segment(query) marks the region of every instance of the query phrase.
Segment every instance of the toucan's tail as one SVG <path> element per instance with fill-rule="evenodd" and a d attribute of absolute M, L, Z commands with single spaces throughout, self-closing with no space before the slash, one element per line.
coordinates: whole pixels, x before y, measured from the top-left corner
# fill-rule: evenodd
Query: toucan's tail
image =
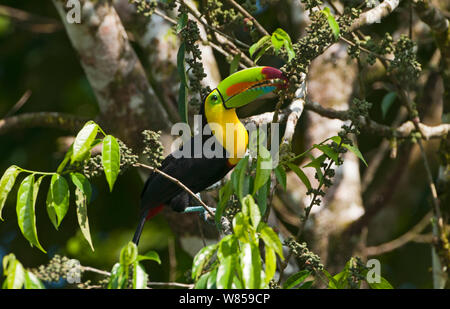
<path fill-rule="evenodd" d="M 146 221 L 146 217 L 145 215 L 141 217 L 141 220 L 140 220 L 135 233 L 132 241 L 136 244 L 136 246 L 138 245 L 141 234 L 143 230 L 144 225 Z"/>

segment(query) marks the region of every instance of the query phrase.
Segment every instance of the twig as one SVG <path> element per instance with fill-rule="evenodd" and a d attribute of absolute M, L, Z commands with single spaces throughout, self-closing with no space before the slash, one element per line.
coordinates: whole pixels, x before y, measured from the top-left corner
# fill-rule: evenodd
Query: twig
<path fill-rule="evenodd" d="M 164 286 L 181 287 L 188 288 L 190 289 L 194 287 L 194 284 L 189 284 L 174 282 L 148 282 L 147 285 L 150 286 Z M 108 277 L 112 276 L 110 272 L 94 268 L 95 267 L 85 266 L 80 266 L 80 270 L 84 272 L 85 271 L 96 273 L 104 276 Z"/>
<path fill-rule="evenodd" d="M 377 246 L 367 247 L 366 250 L 366 254 L 369 256 L 381 255 L 381 254 L 392 251 L 402 246 L 411 241 L 414 241 L 417 236 L 429 225 L 431 220 L 433 216 L 432 212 L 429 212 L 410 230 L 404 234 L 397 238 L 393 240 Z"/>
<path fill-rule="evenodd" d="M 59 31 L 63 29 L 62 24 L 57 21 L 53 19 L 39 16 L 29 13 L 25 11 L 10 7 L 2 5 L 0 5 L 0 16 L 5 16 L 10 18 L 20 23 L 22 27 L 33 32 L 40 33 L 46 33 L 44 34 L 53 33 Z M 24 26 L 25 24 L 26 28 Z"/>
<path fill-rule="evenodd" d="M 193 197 L 197 202 L 201 204 L 211 217 L 215 217 L 213 213 L 207 205 L 193 192 L 185 185 L 182 182 L 175 178 L 165 173 L 157 168 L 140 163 L 135 163 L 134 166 L 136 167 L 140 167 L 148 169 L 159 174 L 173 182 L 179 186 Z"/>
<path fill-rule="evenodd" d="M 255 26 L 261 34 L 266 35 L 270 35 L 252 15 L 248 12 L 240 5 L 235 1 L 233 0 L 228 0 L 228 2 L 236 8 L 239 12 L 252 21 Z"/>
<path fill-rule="evenodd" d="M 27 102 L 30 97 L 32 93 L 31 90 L 27 90 L 22 96 L 16 103 L 9 111 L 5 116 L 5 118 L 10 116 L 14 114 Z"/>

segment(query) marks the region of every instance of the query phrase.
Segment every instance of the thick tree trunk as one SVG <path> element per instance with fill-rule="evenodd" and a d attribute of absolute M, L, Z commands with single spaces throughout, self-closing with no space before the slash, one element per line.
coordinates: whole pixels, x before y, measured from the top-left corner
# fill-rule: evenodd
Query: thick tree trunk
<path fill-rule="evenodd" d="M 144 70 L 135 52 L 131 46 L 124 28 L 115 10 L 110 1 L 103 0 L 95 1 L 81 0 L 81 23 L 68 23 L 66 1 L 58 0 L 52 0 L 60 15 L 73 46 L 80 57 L 80 61 L 97 99 L 100 109 L 100 119 L 103 126 L 109 131 L 117 135 L 132 146 L 139 146 L 140 133 L 144 128 L 161 129 L 166 130 L 170 128 L 170 124 L 168 116 L 155 93 L 149 84 Z"/>

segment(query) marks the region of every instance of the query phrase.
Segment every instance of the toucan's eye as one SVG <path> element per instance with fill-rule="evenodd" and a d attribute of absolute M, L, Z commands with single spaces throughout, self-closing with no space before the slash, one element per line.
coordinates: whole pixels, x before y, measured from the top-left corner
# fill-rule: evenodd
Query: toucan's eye
<path fill-rule="evenodd" d="M 218 97 L 216 95 L 212 95 L 211 98 L 213 101 L 217 101 Z"/>

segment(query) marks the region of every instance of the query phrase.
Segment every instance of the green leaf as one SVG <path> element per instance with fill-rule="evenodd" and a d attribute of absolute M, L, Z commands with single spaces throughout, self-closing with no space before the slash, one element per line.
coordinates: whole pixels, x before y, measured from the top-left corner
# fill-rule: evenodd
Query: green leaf
<path fill-rule="evenodd" d="M 285 169 L 284 168 L 282 165 L 278 165 L 274 170 L 277 181 L 278 181 L 286 192 L 287 184 L 286 178 L 287 178 Z"/>
<path fill-rule="evenodd" d="M 139 262 L 135 261 L 133 264 L 133 274 L 132 283 L 133 289 L 145 289 L 147 286 L 148 280 L 148 276 L 143 267 Z"/>
<path fill-rule="evenodd" d="M 242 54 L 238 53 L 233 57 L 233 59 L 230 64 L 230 71 L 229 73 L 230 75 L 236 72 L 238 69 L 241 57 L 241 55 Z"/>
<path fill-rule="evenodd" d="M 77 207 L 76 211 L 77 213 L 77 217 L 80 228 L 83 235 L 89 244 L 93 252 L 95 250 L 94 249 L 91 238 L 88 217 L 87 208 L 87 196 L 77 187 L 75 190 L 75 203 Z"/>
<path fill-rule="evenodd" d="M 324 181 L 323 180 L 323 174 L 321 170 L 323 162 L 325 161 L 327 157 L 326 155 L 322 155 L 316 158 L 312 157 L 312 155 L 309 155 L 312 161 L 307 164 L 304 166 L 302 167 L 313 167 L 316 171 L 317 174 L 320 182 Z"/>
<path fill-rule="evenodd" d="M 25 271 L 25 280 L 24 285 L 25 289 L 45 289 L 45 286 L 35 274 L 29 271 Z"/>
<path fill-rule="evenodd" d="M 219 201 L 216 208 L 215 215 L 215 222 L 218 229 L 221 230 L 221 221 L 223 212 L 233 192 L 233 186 L 231 181 L 229 181 L 225 183 L 225 184 L 219 191 Z"/>
<path fill-rule="evenodd" d="M 308 178 L 301 168 L 296 165 L 291 163 L 287 163 L 287 165 L 299 178 L 305 185 L 308 190 L 311 190 L 312 187 L 310 182 Z"/>
<path fill-rule="evenodd" d="M 201 276 L 200 277 L 195 284 L 194 289 L 205 289 L 207 288 L 207 284 L 209 280 L 210 275 L 211 277 L 211 272 L 207 272 Z"/>
<path fill-rule="evenodd" d="M 356 155 L 360 160 L 362 160 L 365 165 L 368 166 L 368 165 L 359 149 L 355 146 L 354 146 L 347 144 L 342 144 L 342 146 L 346 148 Z"/>
<path fill-rule="evenodd" d="M 11 261 L 8 267 L 8 272 L 6 280 L 6 288 L 9 289 L 21 289 L 23 286 L 25 282 L 25 271 L 22 265 L 18 260 L 14 259 L 15 260 Z"/>
<path fill-rule="evenodd" d="M 3 222 L 2 214 L 2 210 L 6 201 L 7 197 L 9 193 L 13 187 L 17 176 L 20 172 L 20 170 L 15 166 L 10 166 L 5 172 L 0 180 L 0 218 Z"/>
<path fill-rule="evenodd" d="M 18 191 L 16 209 L 18 221 L 18 224 L 24 237 L 28 240 L 31 246 L 35 246 L 45 253 L 46 252 L 39 243 L 37 235 L 36 222 L 35 212 L 34 195 L 34 174 L 31 174 L 24 179 L 21 184 Z"/>
<path fill-rule="evenodd" d="M 296 273 L 292 275 L 287 279 L 283 285 L 284 290 L 285 289 L 289 289 L 294 287 L 298 285 L 304 281 L 310 274 L 310 272 L 306 270 L 302 270 L 302 271 Z"/>
<path fill-rule="evenodd" d="M 259 61 L 259 60 L 266 52 L 266 51 L 270 49 L 272 47 L 269 45 L 265 46 L 257 53 L 257 54 L 254 60 L 255 64 Z"/>
<path fill-rule="evenodd" d="M 114 136 L 108 135 L 103 139 L 102 156 L 102 163 L 107 181 L 109 185 L 110 191 L 112 191 L 115 182 L 119 173 L 120 169 L 120 148 L 118 143 Z"/>
<path fill-rule="evenodd" d="M 267 210 L 267 197 L 270 190 L 270 182 L 268 182 L 264 185 L 258 190 L 256 198 L 257 204 L 260 210 L 261 215 L 264 216 Z"/>
<path fill-rule="evenodd" d="M 337 289 L 338 283 L 329 272 L 324 269 L 322 271 L 328 279 L 329 280 L 328 287 L 328 288 L 333 289 Z"/>
<path fill-rule="evenodd" d="M 307 281 L 302 284 L 297 288 L 299 289 L 310 289 L 312 285 L 314 282 L 314 280 L 309 280 L 311 281 Z"/>
<path fill-rule="evenodd" d="M 272 45 L 273 46 L 275 51 L 278 52 L 284 44 L 284 40 L 282 36 L 281 36 L 275 32 L 274 32 L 271 37 L 271 41 Z M 279 30 L 281 29 L 276 29 Z"/>
<path fill-rule="evenodd" d="M 275 252 L 279 255 L 281 259 L 284 259 L 283 254 L 282 248 L 282 244 L 278 236 L 273 230 L 273 229 L 263 222 L 261 222 L 261 224 L 259 228 L 259 231 L 261 235 L 261 237 L 266 245 L 267 246 L 275 250 Z"/>
<path fill-rule="evenodd" d="M 231 175 L 231 180 L 236 194 L 241 201 L 243 197 L 244 180 L 249 158 L 250 157 L 246 156 L 238 162 Z"/>
<path fill-rule="evenodd" d="M 385 278 L 381 277 L 380 278 L 380 282 L 378 283 L 374 282 L 372 283 L 368 282 L 368 286 L 369 285 L 371 289 L 393 289 L 393 287 Z"/>
<path fill-rule="evenodd" d="M 265 283 L 267 284 L 271 281 L 274 276 L 276 272 L 276 254 L 273 248 L 271 247 L 266 246 L 265 249 Z"/>
<path fill-rule="evenodd" d="M 91 185 L 89 181 L 83 174 L 77 173 L 70 173 L 70 176 L 73 183 L 78 189 L 82 191 L 85 196 L 87 197 L 87 203 L 89 203 L 91 199 L 92 194 L 92 190 Z"/>
<path fill-rule="evenodd" d="M 273 33 L 271 37 L 272 46 L 273 46 L 275 51 L 277 52 L 282 48 L 280 47 L 284 47 L 288 55 L 289 61 L 295 57 L 295 54 L 290 36 L 282 29 L 278 27 Z"/>
<path fill-rule="evenodd" d="M 269 180 L 271 174 L 272 168 L 272 158 L 270 153 L 264 146 L 260 145 L 258 153 L 257 162 L 256 172 L 253 189 L 253 195 Z"/>
<path fill-rule="evenodd" d="M 215 289 L 217 288 L 217 284 L 216 283 L 217 279 L 218 267 L 215 267 L 214 269 L 209 272 L 208 281 L 207 279 L 206 289 Z"/>
<path fill-rule="evenodd" d="M 331 29 L 336 40 L 339 38 L 340 33 L 340 29 L 338 24 L 335 19 L 335 18 L 331 13 L 329 8 L 327 7 L 325 7 L 321 12 L 327 17 L 328 23 Z"/>
<path fill-rule="evenodd" d="M 92 121 L 88 121 L 84 126 L 77 135 L 73 144 L 73 152 L 71 158 L 71 162 L 82 161 L 85 157 L 91 150 L 91 146 L 94 141 L 98 131 L 98 125 Z"/>
<path fill-rule="evenodd" d="M 150 260 L 155 261 L 159 264 L 161 264 L 161 261 L 159 256 L 157 252 L 155 251 L 150 251 L 143 255 L 138 255 L 137 259 L 136 259 L 137 261 Z"/>
<path fill-rule="evenodd" d="M 217 253 L 218 260 L 222 262 L 225 258 L 226 258 L 231 255 L 235 255 L 238 251 L 238 243 L 236 237 L 232 234 L 228 235 L 221 240 L 219 244 L 219 247 Z"/>
<path fill-rule="evenodd" d="M 330 158 L 337 164 L 339 155 L 335 150 L 328 145 L 321 144 L 317 144 L 313 146 L 318 149 Z"/>
<path fill-rule="evenodd" d="M 182 13 L 178 19 L 177 21 L 176 32 L 178 35 L 181 32 L 186 25 L 188 21 L 188 14 L 186 13 Z"/>
<path fill-rule="evenodd" d="M 124 266 L 128 266 L 134 263 L 137 259 L 138 255 L 138 251 L 137 247 L 134 243 L 130 241 L 126 246 L 122 248 L 120 255 L 120 264 Z"/>
<path fill-rule="evenodd" d="M 258 206 L 251 195 L 247 195 L 242 201 L 242 211 L 245 215 L 249 216 L 252 224 L 255 229 L 257 228 L 261 220 L 261 215 L 260 210 Z"/>
<path fill-rule="evenodd" d="M 383 98 L 381 104 L 381 108 L 383 120 L 386 116 L 388 111 L 396 99 L 397 95 L 397 93 L 395 92 L 388 92 Z"/>
<path fill-rule="evenodd" d="M 267 35 L 265 36 L 264 36 L 250 47 L 249 50 L 250 57 L 253 57 L 254 53 L 258 50 L 264 46 L 268 47 L 267 45 L 270 41 L 271 40 L 271 36 Z"/>
<path fill-rule="evenodd" d="M 242 212 L 240 212 L 235 215 L 232 222 L 234 234 L 239 240 L 243 242 L 247 242 L 248 238 L 246 232 L 248 224 L 248 222 L 246 218 Z"/>
<path fill-rule="evenodd" d="M 198 252 L 194 258 L 192 269 L 192 279 L 197 280 L 202 272 L 204 267 L 208 262 L 214 253 L 217 249 L 218 245 L 216 244 L 212 244 L 214 245 L 210 245 L 203 248 Z"/>
<path fill-rule="evenodd" d="M 240 264 L 242 270 L 242 274 L 245 288 L 250 289 L 259 289 L 261 285 L 261 272 L 262 268 L 260 255 L 258 247 L 253 243 L 244 243 L 241 245 Z"/>
<path fill-rule="evenodd" d="M 124 288 L 126 283 L 126 279 L 125 272 L 123 266 L 119 263 L 115 263 L 111 271 L 111 275 L 109 279 L 108 285 L 108 289 L 120 289 Z"/>
<path fill-rule="evenodd" d="M 234 274 L 234 265 L 236 262 L 236 256 L 234 255 L 227 255 L 221 262 L 218 268 L 216 280 L 216 284 L 218 289 L 230 289 L 232 285 Z"/>
<path fill-rule="evenodd" d="M 47 198 L 46 203 L 48 216 L 55 227 L 57 229 L 68 211 L 70 194 L 68 183 L 64 177 L 58 174 L 54 174 L 51 179 L 49 190 L 47 194 Z"/>

